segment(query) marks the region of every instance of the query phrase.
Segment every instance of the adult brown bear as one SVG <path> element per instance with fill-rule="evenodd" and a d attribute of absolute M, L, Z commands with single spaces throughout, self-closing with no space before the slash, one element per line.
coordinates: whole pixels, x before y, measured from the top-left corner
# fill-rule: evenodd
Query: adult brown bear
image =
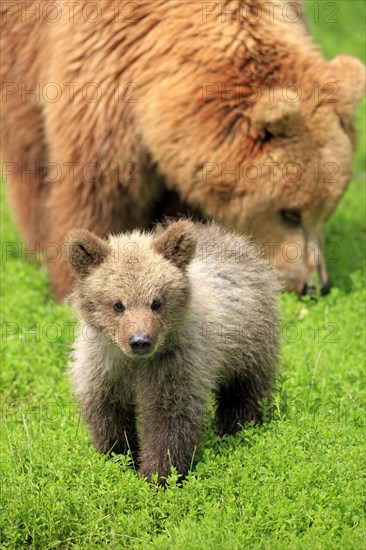
<path fill-rule="evenodd" d="M 350 179 L 353 144 L 352 118 L 365 86 L 364 65 L 352 57 L 340 56 L 328 63 L 313 44 L 304 21 L 302 2 L 251 0 L 212 2 L 188 2 L 175 0 L 99 1 L 80 0 L 76 2 L 3 1 L 1 7 L 2 158 L 12 204 L 28 248 L 46 249 L 56 297 L 63 297 L 70 283 L 59 245 L 70 228 L 84 227 L 102 235 L 152 223 L 170 194 L 175 194 L 191 208 L 237 230 L 251 233 L 275 263 L 288 289 L 302 292 L 310 282 L 315 268 L 323 285 L 327 286 L 327 274 L 322 252 L 322 229 L 325 221 L 334 210 Z M 57 245 L 51 258 L 49 242 Z"/>

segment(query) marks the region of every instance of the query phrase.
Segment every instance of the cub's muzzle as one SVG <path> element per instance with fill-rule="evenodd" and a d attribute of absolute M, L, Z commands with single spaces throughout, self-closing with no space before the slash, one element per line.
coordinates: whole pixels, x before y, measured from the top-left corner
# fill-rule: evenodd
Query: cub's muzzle
<path fill-rule="evenodd" d="M 132 351 L 134 354 L 141 355 L 145 354 L 149 352 L 152 344 L 151 339 L 147 333 L 137 332 L 129 339 L 129 343 Z"/>

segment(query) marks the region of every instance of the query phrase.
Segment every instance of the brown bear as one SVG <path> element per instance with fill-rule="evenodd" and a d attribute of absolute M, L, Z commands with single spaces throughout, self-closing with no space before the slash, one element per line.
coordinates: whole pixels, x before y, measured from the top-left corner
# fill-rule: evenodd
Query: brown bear
<path fill-rule="evenodd" d="M 100 235 L 149 226 L 163 213 L 183 212 L 185 206 L 238 231 L 252 233 L 277 267 L 288 289 L 302 293 L 311 282 L 316 269 L 325 288 L 329 282 L 323 255 L 323 225 L 335 208 L 350 179 L 353 144 L 352 118 L 365 86 L 365 66 L 353 57 L 341 56 L 327 62 L 310 38 L 301 1 L 240 0 L 236 2 L 191 2 L 166 0 L 47 2 L 31 1 L 1 2 L 2 157 L 11 200 L 28 248 L 45 250 L 57 298 L 63 297 L 69 285 L 69 275 L 58 246 L 70 228 L 85 227 Z M 46 244 L 55 242 L 59 254 Z"/>
<path fill-rule="evenodd" d="M 278 280 L 273 268 L 244 237 L 231 233 L 214 224 L 195 224 L 188 220 L 181 220 L 149 233 L 137 231 L 109 237 L 107 242 L 87 230 L 75 230 L 68 233 L 65 243 L 65 254 L 75 278 L 72 300 L 80 321 L 80 330 L 74 346 L 71 370 L 75 394 L 91 430 L 96 448 L 102 453 L 131 451 L 138 463 L 140 473 L 149 480 L 155 472 L 163 484 L 173 465 L 181 475 L 187 474 L 196 447 L 200 442 L 205 410 L 212 391 L 216 396 L 216 421 L 219 434 L 234 434 L 244 423 L 262 420 L 262 400 L 270 401 L 277 359 L 278 337 L 277 300 Z"/>

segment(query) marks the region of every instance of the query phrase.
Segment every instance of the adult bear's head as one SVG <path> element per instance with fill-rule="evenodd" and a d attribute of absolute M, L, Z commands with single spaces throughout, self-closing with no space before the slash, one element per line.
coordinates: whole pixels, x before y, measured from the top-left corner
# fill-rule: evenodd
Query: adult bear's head
<path fill-rule="evenodd" d="M 357 58 L 342 55 L 328 62 L 312 43 L 303 21 L 293 24 L 270 20 L 271 12 L 264 13 L 264 4 L 253 2 L 263 9 L 259 20 L 247 11 L 240 17 L 217 14 L 216 19 L 208 16 L 197 25 L 191 16 L 191 25 L 183 26 L 166 56 L 164 68 L 154 87 L 146 86 L 146 94 L 137 107 L 145 142 L 160 173 L 165 176 L 168 186 L 176 189 L 188 204 L 227 226 L 252 235 L 262 246 L 265 253 L 272 259 L 288 289 L 302 294 L 310 288 L 316 271 L 325 292 L 329 286 L 324 256 L 323 228 L 326 221 L 335 209 L 350 180 L 354 141 L 353 120 L 356 107 L 365 90 L 365 67 Z"/>

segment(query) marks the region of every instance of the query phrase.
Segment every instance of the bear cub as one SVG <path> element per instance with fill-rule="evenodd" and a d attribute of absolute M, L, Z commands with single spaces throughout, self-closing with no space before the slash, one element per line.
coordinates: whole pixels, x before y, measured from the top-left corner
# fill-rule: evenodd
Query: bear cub
<path fill-rule="evenodd" d="M 74 346 L 71 373 L 75 394 L 99 452 L 132 453 L 142 475 L 149 480 L 155 472 L 161 484 L 169 474 L 173 465 L 183 477 L 188 471 L 196 448 L 200 441 L 206 407 L 213 392 L 216 400 L 216 426 L 219 434 L 235 434 L 243 424 L 252 421 L 260 422 L 262 417 L 262 400 L 270 400 L 273 387 L 278 348 L 277 279 L 274 271 L 247 239 L 223 229 L 213 222 L 206 225 L 179 219 L 148 233 L 137 231 L 110 237 L 107 241 L 86 230 L 72 230 L 65 239 L 64 252 L 75 279 L 72 298 L 80 323 L 79 333 Z"/>

